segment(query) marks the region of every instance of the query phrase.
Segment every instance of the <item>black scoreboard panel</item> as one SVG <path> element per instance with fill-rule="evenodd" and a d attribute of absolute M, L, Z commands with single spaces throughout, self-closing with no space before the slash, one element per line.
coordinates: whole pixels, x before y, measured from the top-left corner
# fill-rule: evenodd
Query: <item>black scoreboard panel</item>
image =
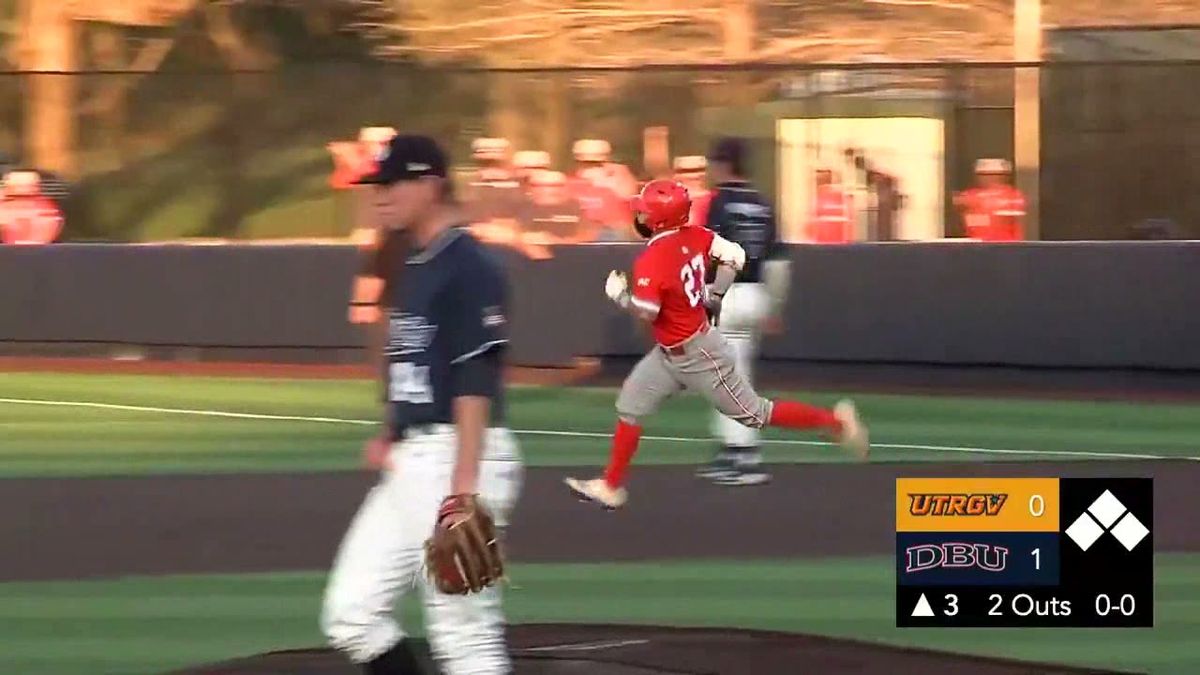
<path fill-rule="evenodd" d="M 897 479 L 896 588 L 896 620 L 899 627 L 1150 627 L 1154 625 L 1153 588 L 1153 483 L 1151 478 L 975 479 Z M 931 499 L 941 506 L 930 509 Z"/>

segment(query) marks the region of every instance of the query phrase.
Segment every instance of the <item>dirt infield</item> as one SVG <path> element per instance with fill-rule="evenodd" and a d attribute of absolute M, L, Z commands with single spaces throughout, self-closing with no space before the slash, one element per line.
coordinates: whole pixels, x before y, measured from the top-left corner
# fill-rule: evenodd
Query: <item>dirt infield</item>
<path fill-rule="evenodd" d="M 1200 551 L 1200 533 L 1188 513 L 1200 475 L 1200 462 L 1164 461 L 1158 462 L 996 463 L 893 465 L 779 465 L 773 483 L 751 489 L 718 488 L 693 478 L 688 467 L 640 467 L 632 473 L 630 504 L 618 513 L 608 513 L 571 500 L 560 483 L 567 470 L 559 468 L 530 468 L 509 538 L 509 552 L 515 560 L 569 562 L 701 558 L 792 558 L 888 554 L 894 549 L 894 478 L 907 476 L 1155 476 L 1155 548 L 1160 551 Z M 0 491 L 0 541 L 25 555 L 0 558 L 0 580 L 78 579 L 143 574 L 244 572 L 325 569 L 350 519 L 374 477 L 366 473 L 336 473 L 5 480 Z M 681 522 L 704 523 L 703 533 L 676 526 Z M 88 556 L 78 555 L 80 541 L 88 541 Z M 791 537 L 767 535 L 768 522 L 773 533 L 788 531 Z"/>
<path fill-rule="evenodd" d="M 894 479 L 899 476 L 1155 476 L 1155 548 L 1160 551 L 1200 551 L 1200 533 L 1186 513 L 1200 478 L 1200 462 L 1150 462 L 896 465 L 778 465 L 773 483 L 749 489 L 718 488 L 693 478 L 689 467 L 642 467 L 633 473 L 631 503 L 619 513 L 608 513 L 571 499 L 560 485 L 565 469 L 531 468 L 514 520 L 508 551 L 519 561 L 603 561 L 676 558 L 787 558 L 890 553 L 894 546 Z M 0 540 L 23 555 L 0 558 L 0 580 L 78 579 L 141 574 L 240 572 L 326 569 L 346 525 L 373 478 L 365 473 L 179 476 L 131 478 L 15 479 L 0 482 Z M 1018 663 L 805 635 L 748 632 L 734 629 L 683 630 L 665 627 L 545 625 L 510 627 L 517 672 L 522 675 L 693 673 L 852 673 L 889 675 L 900 672 L 997 674 L 1099 672 L 1041 664 Z M 185 671 L 190 675 L 348 675 L 359 671 L 336 653 L 317 649 L 259 656 Z M 703 523 L 703 528 L 679 528 L 679 522 Z"/>
<path fill-rule="evenodd" d="M 531 624 L 510 627 L 508 635 L 517 673 L 524 675 L 726 675 L 804 673 L 921 673 L 925 675 L 945 675 L 967 673 L 974 675 L 1061 675 L 1114 672 L 977 657 L 816 636 L 742 630 L 594 625 Z M 339 655 L 328 650 L 299 650 L 269 654 L 179 671 L 172 675 L 357 675 L 360 671 Z M 424 643 L 416 645 L 429 662 Z"/>

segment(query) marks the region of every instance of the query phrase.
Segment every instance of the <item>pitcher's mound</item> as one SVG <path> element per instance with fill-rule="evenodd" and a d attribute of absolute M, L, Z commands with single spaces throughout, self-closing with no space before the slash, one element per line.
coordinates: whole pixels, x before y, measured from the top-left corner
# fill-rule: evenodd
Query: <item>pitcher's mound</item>
<path fill-rule="evenodd" d="M 979 657 L 917 649 L 901 648 L 856 641 L 799 634 L 731 629 L 565 624 L 528 624 L 509 627 L 508 636 L 517 672 L 522 675 L 658 675 L 667 674 L 742 675 L 746 673 L 842 673 L 871 674 L 917 673 L 932 675 L 969 672 L 975 675 L 1043 675 L 1116 672 Z M 361 671 L 347 662 L 342 656 L 323 648 L 272 653 L 180 671 L 175 675 L 359 675 Z"/>

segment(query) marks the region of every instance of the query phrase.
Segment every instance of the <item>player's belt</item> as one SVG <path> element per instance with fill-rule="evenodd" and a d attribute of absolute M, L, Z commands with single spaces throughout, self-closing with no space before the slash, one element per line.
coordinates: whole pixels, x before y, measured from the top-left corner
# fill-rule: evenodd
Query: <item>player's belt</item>
<path fill-rule="evenodd" d="M 404 429 L 403 436 L 403 440 L 410 440 L 414 438 L 430 435 L 450 434 L 455 432 L 455 428 L 453 424 L 439 423 L 433 424 L 424 424 L 411 426 Z"/>
<path fill-rule="evenodd" d="M 686 354 L 686 345 L 692 340 L 699 336 L 707 333 L 710 325 L 706 322 L 701 324 L 700 328 L 694 333 L 683 341 L 672 346 L 659 345 L 660 349 L 670 356 L 682 356 Z"/>

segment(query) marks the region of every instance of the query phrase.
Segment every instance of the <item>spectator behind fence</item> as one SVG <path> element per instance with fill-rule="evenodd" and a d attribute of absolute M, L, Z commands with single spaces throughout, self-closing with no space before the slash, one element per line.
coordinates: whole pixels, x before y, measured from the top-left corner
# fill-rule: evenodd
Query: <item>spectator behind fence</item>
<path fill-rule="evenodd" d="M 527 191 L 529 184 L 529 180 L 533 172 L 551 169 L 551 157 L 548 152 L 536 150 L 525 150 L 516 152 L 513 158 L 514 176 L 523 191 Z"/>
<path fill-rule="evenodd" d="M 597 236 L 598 225 L 585 217 L 579 203 L 568 193 L 566 176 L 559 171 L 541 170 L 531 174 L 529 196 L 530 202 L 525 213 L 524 224 L 527 241 L 543 245 L 567 244 L 594 241 Z"/>
<path fill-rule="evenodd" d="M 568 190 L 579 203 L 586 217 L 604 226 L 599 237 L 603 240 L 628 240 L 637 237 L 632 227 L 633 215 L 629 202 L 638 191 L 638 182 L 627 166 L 611 161 L 611 147 L 608 141 L 600 139 L 582 139 L 573 144 L 573 154 L 576 161 L 575 173 L 568 179 Z"/>
<path fill-rule="evenodd" d="M 968 238 L 991 242 L 1018 241 L 1023 239 L 1023 219 L 1025 215 L 1025 199 L 1021 192 L 1007 182 L 1011 173 L 1011 164 L 1005 159 L 985 158 L 977 161 L 975 167 L 977 186 L 955 195 L 954 204 L 962 212 L 965 232 Z"/>
<path fill-rule="evenodd" d="M 473 157 L 477 168 L 464 196 L 469 221 L 474 224 L 515 224 L 524 208 L 525 200 L 522 187 L 510 162 L 510 143 L 504 138 L 478 138 L 472 144 Z"/>
<path fill-rule="evenodd" d="M 359 132 L 357 141 L 339 141 L 328 143 L 327 148 L 333 158 L 335 168 L 330 178 L 330 186 L 338 190 L 351 189 L 359 178 L 374 171 L 376 161 L 386 145 L 397 132 L 393 127 L 363 127 Z"/>
<path fill-rule="evenodd" d="M 10 171 L 4 175 L 3 198 L 0 202 L 0 233 L 5 244 L 20 245 L 48 244 L 57 240 L 62 231 L 64 221 L 61 210 L 52 199 L 42 193 L 40 175 L 35 171 Z"/>
<path fill-rule="evenodd" d="M 326 144 L 335 166 L 328 182 L 332 188 L 347 195 L 348 210 L 342 214 L 351 221 L 352 239 L 362 252 L 364 259 L 373 261 L 380 250 L 392 247 L 387 241 L 388 233 L 381 231 L 377 224 L 373 202 L 369 190 L 356 184 L 359 179 L 374 172 L 381 153 L 397 132 L 390 126 L 361 127 L 355 141 L 337 141 Z M 352 285 L 347 319 L 353 324 L 370 325 L 377 323 L 381 317 L 378 302 L 384 284 L 371 265 L 366 265 L 355 274 Z"/>
<path fill-rule="evenodd" d="M 867 239 L 871 241 L 891 241 L 899 238 L 899 215 L 905 204 L 905 196 L 900 192 L 899 181 L 897 177 L 878 168 L 868 165 L 868 181 L 871 204 L 868 215 Z"/>
<path fill-rule="evenodd" d="M 712 195 L 706 183 L 707 161 L 703 155 L 677 156 L 673 163 L 674 179 L 682 184 L 687 188 L 691 202 L 688 224 L 696 226 L 705 226 Z"/>
<path fill-rule="evenodd" d="M 853 210 L 853 199 L 843 188 L 838 181 L 839 175 L 832 168 L 822 167 L 815 171 L 815 188 L 813 214 L 808 227 L 808 237 L 813 243 L 832 244 L 850 243 L 853 239 L 854 222 L 851 217 Z"/>
<path fill-rule="evenodd" d="M 501 145 L 498 141 L 503 141 L 503 154 L 507 156 L 509 145 L 506 139 L 478 139 L 473 145 L 473 155 L 480 168 L 465 197 L 465 211 L 472 233 L 483 242 L 493 245 L 508 247 L 532 259 L 541 260 L 553 257 L 549 249 L 535 237 L 529 237 L 526 228 L 530 206 L 530 182 L 532 174 L 545 170 L 550 166 L 550 156 L 547 152 L 526 150 L 512 153 L 511 170 L 507 161 L 500 160 Z"/>
<path fill-rule="evenodd" d="M 335 190 L 347 195 L 341 205 L 344 210 L 339 217 L 350 221 L 352 241 L 361 248 L 368 249 L 376 246 L 380 237 L 369 192 L 356 185 L 357 179 L 374 172 L 379 155 L 397 132 L 393 127 L 361 127 L 356 140 L 331 142 L 326 146 L 332 157 L 334 169 L 329 179 L 330 186 Z"/>

